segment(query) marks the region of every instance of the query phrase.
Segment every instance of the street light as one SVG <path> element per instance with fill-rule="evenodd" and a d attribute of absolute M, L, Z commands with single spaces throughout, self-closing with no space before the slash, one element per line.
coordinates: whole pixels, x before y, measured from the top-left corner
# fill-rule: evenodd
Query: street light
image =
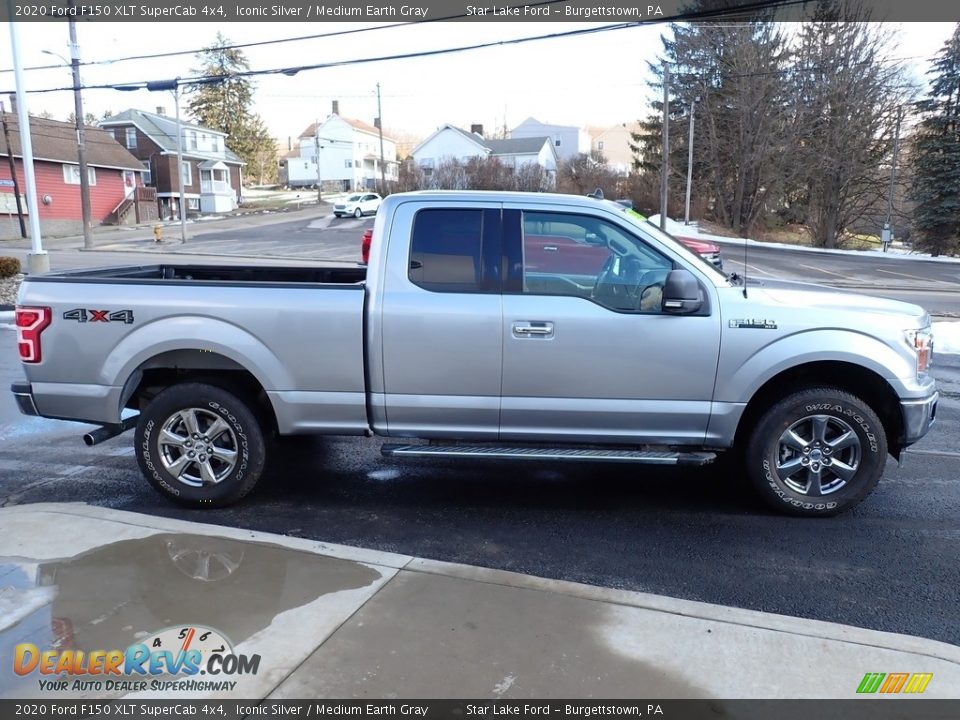
<path fill-rule="evenodd" d="M 69 63 L 57 53 L 47 50 L 41 52 L 58 58 L 71 67 L 75 109 L 75 123 L 78 147 L 78 160 L 80 180 L 80 190 L 84 249 L 89 250 L 93 248 L 91 207 L 90 202 L 90 190 L 85 147 L 85 129 L 81 90 L 79 46 L 77 40 L 75 20 L 71 14 L 68 21 L 70 43 L 71 59 Z M 69 7 L 74 7 L 71 0 Z"/>

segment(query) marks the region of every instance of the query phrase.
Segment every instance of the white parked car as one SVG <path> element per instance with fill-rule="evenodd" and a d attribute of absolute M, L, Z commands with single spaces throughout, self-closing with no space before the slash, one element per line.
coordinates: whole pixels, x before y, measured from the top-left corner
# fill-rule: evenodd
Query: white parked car
<path fill-rule="evenodd" d="M 334 215 L 339 218 L 350 215 L 359 218 L 366 214 L 375 214 L 379 209 L 382 199 L 377 193 L 361 193 L 350 195 L 346 200 L 341 201 L 334 205 Z"/>

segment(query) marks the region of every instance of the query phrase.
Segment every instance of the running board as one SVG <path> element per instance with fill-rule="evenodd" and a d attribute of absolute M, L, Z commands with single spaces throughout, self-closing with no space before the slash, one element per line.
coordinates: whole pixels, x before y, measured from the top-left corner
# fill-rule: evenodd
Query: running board
<path fill-rule="evenodd" d="M 553 461 L 595 461 L 666 465 L 705 465 L 715 460 L 717 454 L 710 452 L 643 451 L 635 450 L 517 447 L 500 447 L 476 445 L 438 445 L 428 444 L 410 445 L 386 444 L 381 447 L 381 452 L 384 456 L 401 457 L 434 457 L 523 459 Z"/>

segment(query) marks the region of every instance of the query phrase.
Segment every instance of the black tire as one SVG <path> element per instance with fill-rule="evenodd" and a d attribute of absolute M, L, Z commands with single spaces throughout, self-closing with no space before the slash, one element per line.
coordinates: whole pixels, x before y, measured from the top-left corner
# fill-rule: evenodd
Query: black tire
<path fill-rule="evenodd" d="M 836 515 L 856 505 L 873 490 L 882 475 L 886 463 L 887 443 L 883 425 L 869 405 L 847 392 L 831 387 L 817 387 L 795 392 L 772 406 L 761 418 L 755 427 L 746 448 L 746 466 L 751 483 L 767 504 L 785 514 L 808 517 L 824 517 Z"/>
<path fill-rule="evenodd" d="M 251 409 L 233 393 L 211 384 L 192 382 L 172 386 L 159 393 L 141 413 L 136 429 L 135 448 L 139 465 L 145 477 L 156 490 L 175 503 L 194 508 L 222 507 L 239 501 L 253 489 L 262 474 L 266 460 L 266 448 L 263 429 Z"/>
<path fill-rule="evenodd" d="M 354 214 L 353 212 L 354 217 L 358 219 L 362 217 L 363 213 L 361 209 L 359 207 L 355 209 Z"/>

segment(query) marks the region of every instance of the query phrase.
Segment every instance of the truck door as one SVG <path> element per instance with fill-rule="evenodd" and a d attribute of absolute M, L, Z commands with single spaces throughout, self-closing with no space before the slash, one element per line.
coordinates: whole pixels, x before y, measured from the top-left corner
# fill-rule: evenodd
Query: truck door
<path fill-rule="evenodd" d="M 411 230 L 397 233 L 389 246 L 382 304 L 383 406 L 389 436 L 495 439 L 498 433 L 502 362 L 502 298 L 500 292 L 500 234 L 501 212 L 500 203 L 446 203 L 433 201 L 428 208 L 410 202 L 399 206 L 392 225 Z"/>
<path fill-rule="evenodd" d="M 702 444 L 709 419 L 719 352 L 720 322 L 715 302 L 699 315 L 676 316 L 660 312 L 660 290 L 668 272 L 679 264 L 629 226 L 594 215 L 525 209 L 505 204 L 503 242 L 511 271 L 504 280 L 502 341 L 504 346 L 500 437 L 504 440 L 566 440 L 580 442 Z M 552 245 L 574 244 L 582 250 L 578 267 L 571 266 L 571 258 L 553 267 L 545 254 L 528 252 L 541 244 L 537 236 L 549 237 Z"/>

